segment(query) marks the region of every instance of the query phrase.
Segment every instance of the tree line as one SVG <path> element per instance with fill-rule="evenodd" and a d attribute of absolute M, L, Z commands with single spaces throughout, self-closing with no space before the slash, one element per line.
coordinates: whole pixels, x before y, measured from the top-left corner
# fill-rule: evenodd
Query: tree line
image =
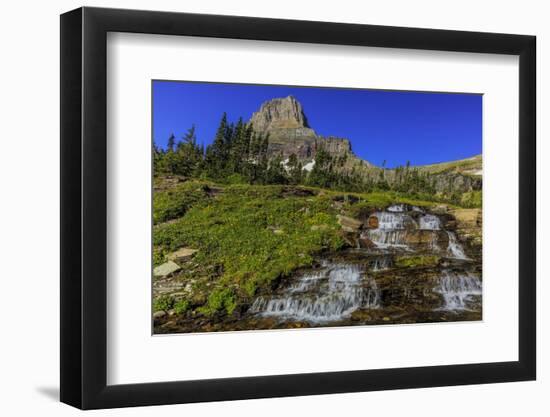
<path fill-rule="evenodd" d="M 424 199 L 434 199 L 436 193 L 434 178 L 427 172 L 421 171 L 407 164 L 393 169 L 379 168 L 363 169 L 355 163 L 348 164 L 348 155 L 333 155 L 321 147 L 317 150 L 313 167 L 305 167 L 294 153 L 285 159 L 278 155 L 268 155 L 269 135 L 263 135 L 254 131 L 252 125 L 244 122 L 240 117 L 236 123 L 230 123 L 225 112 L 221 118 L 212 143 L 206 147 L 198 144 L 195 126 L 191 127 L 179 141 L 172 133 L 168 140 L 166 149 L 161 149 L 154 145 L 154 175 L 180 175 L 188 177 L 202 178 L 225 183 L 278 184 L 306 185 L 352 192 L 391 191 L 420 197 Z M 451 200 L 455 200 L 461 196 L 454 192 Z"/>

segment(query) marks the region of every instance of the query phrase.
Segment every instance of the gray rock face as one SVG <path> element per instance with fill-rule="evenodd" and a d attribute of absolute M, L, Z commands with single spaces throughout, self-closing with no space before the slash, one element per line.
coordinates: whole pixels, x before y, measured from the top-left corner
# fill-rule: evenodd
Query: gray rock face
<path fill-rule="evenodd" d="M 276 98 L 270 101 L 263 103 L 259 111 L 254 113 L 250 121 L 253 125 L 256 131 L 264 132 L 276 129 L 291 129 L 308 128 L 307 120 L 301 105 L 292 95 L 284 98 Z"/>
<path fill-rule="evenodd" d="M 292 153 L 302 160 L 310 160 L 314 158 L 319 148 L 323 146 L 325 150 L 333 155 L 340 156 L 351 152 L 350 140 L 333 137 L 325 138 L 317 135 L 315 131 L 309 126 L 307 118 L 301 105 L 293 96 L 282 98 L 276 98 L 262 104 L 261 108 L 255 112 L 249 122 L 256 132 L 269 135 L 269 144 L 268 153 L 272 156 L 280 156 L 287 159 Z"/>

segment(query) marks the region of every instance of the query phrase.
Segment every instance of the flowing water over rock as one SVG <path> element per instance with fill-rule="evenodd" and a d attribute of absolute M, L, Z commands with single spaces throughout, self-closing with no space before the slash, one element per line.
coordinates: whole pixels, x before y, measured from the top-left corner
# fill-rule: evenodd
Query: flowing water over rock
<path fill-rule="evenodd" d="M 444 301 L 443 310 L 467 310 L 476 308 L 472 303 L 480 302 L 482 291 L 482 284 L 480 279 L 476 276 L 470 273 L 452 273 L 445 270 L 440 278 L 440 284 L 436 291 L 442 294 Z"/>
<path fill-rule="evenodd" d="M 308 321 L 315 323 L 338 321 L 348 317 L 351 313 L 359 308 L 379 308 L 380 295 L 375 281 L 371 278 L 363 277 L 364 270 L 358 265 L 325 263 L 321 270 L 305 274 L 280 294 L 272 297 L 257 297 L 250 310 L 251 313 L 258 313 L 265 317 L 273 316 L 288 320 Z"/>
<path fill-rule="evenodd" d="M 481 319 L 481 300 L 482 294 L 481 263 L 471 259 L 453 229 L 446 230 L 446 219 L 419 207 L 398 204 L 373 213 L 366 224 L 377 226 L 359 231 L 361 239 L 373 242 L 365 248 L 353 249 L 319 258 L 319 266 L 296 274 L 283 282 L 271 293 L 257 296 L 246 314 L 253 317 L 275 320 L 275 327 L 293 326 L 302 323 L 312 326 L 431 322 Z"/>

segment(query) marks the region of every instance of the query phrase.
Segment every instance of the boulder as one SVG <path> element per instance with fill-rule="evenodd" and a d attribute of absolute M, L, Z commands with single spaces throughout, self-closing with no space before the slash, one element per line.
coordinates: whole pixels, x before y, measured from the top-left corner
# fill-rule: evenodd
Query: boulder
<path fill-rule="evenodd" d="M 153 313 L 153 320 L 156 321 L 163 319 L 168 314 L 164 311 L 157 311 Z"/>
<path fill-rule="evenodd" d="M 337 215 L 338 222 L 340 225 L 343 231 L 351 233 L 357 232 L 362 228 L 363 224 L 361 221 L 350 217 L 341 215 Z"/>
<path fill-rule="evenodd" d="M 370 229 L 377 229 L 379 226 L 379 221 L 377 216 L 372 215 L 368 218 L 367 223 L 367 228 Z"/>
<path fill-rule="evenodd" d="M 177 262 L 178 261 L 186 261 L 190 259 L 194 254 L 198 252 L 198 251 L 199 250 L 186 247 L 183 247 L 174 252 L 169 254 L 167 257 L 168 260 Z"/>
<path fill-rule="evenodd" d="M 162 264 L 153 269 L 153 275 L 156 277 L 164 278 L 168 277 L 177 272 L 181 270 L 181 268 L 179 265 L 172 261 L 168 261 L 168 262 Z"/>

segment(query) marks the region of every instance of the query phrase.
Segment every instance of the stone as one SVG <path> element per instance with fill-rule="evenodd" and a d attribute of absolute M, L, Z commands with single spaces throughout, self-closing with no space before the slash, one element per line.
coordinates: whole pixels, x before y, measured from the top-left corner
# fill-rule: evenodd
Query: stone
<path fill-rule="evenodd" d="M 164 278 L 168 277 L 181 270 L 181 268 L 179 265 L 172 261 L 168 261 L 168 262 L 162 264 L 153 269 L 153 275 L 156 277 Z"/>
<path fill-rule="evenodd" d="M 307 118 L 300 103 L 292 96 L 280 98 L 275 98 L 262 104 L 259 110 L 254 113 L 249 121 L 255 132 L 265 135 L 269 134 L 268 157 L 281 156 L 284 160 L 293 154 L 301 161 L 304 170 L 310 171 L 313 166 L 317 152 L 321 147 L 333 156 L 339 156 L 348 155 L 358 160 L 352 152 L 349 140 L 332 136 L 326 137 L 318 136 L 308 123 Z"/>
<path fill-rule="evenodd" d="M 288 128 L 308 128 L 309 126 L 301 105 L 292 95 L 284 98 L 275 98 L 262 104 L 260 110 L 254 113 L 250 121 L 255 130 L 264 131 L 275 129 Z"/>
<path fill-rule="evenodd" d="M 347 216 L 341 215 L 337 215 L 338 222 L 340 225 L 343 231 L 352 233 L 358 231 L 362 228 L 363 224 L 361 221 Z"/>
<path fill-rule="evenodd" d="M 448 206 L 443 204 L 439 204 L 441 205 L 436 205 L 433 209 L 434 212 L 439 214 L 443 214 L 448 212 Z"/>
<path fill-rule="evenodd" d="M 164 311 L 157 311 L 153 313 L 153 319 L 156 321 L 163 319 L 168 314 Z"/>
<path fill-rule="evenodd" d="M 198 251 L 199 250 L 186 247 L 183 247 L 174 252 L 169 254 L 167 257 L 168 260 L 175 261 L 186 261 L 191 258 L 194 254 L 198 252 Z"/>
<path fill-rule="evenodd" d="M 372 215 L 368 218 L 367 223 L 367 228 L 372 229 L 377 229 L 379 226 L 379 220 L 377 216 Z"/>
<path fill-rule="evenodd" d="M 361 235 L 358 239 L 358 243 L 360 248 L 372 249 L 376 247 L 376 245 L 369 239 Z"/>

